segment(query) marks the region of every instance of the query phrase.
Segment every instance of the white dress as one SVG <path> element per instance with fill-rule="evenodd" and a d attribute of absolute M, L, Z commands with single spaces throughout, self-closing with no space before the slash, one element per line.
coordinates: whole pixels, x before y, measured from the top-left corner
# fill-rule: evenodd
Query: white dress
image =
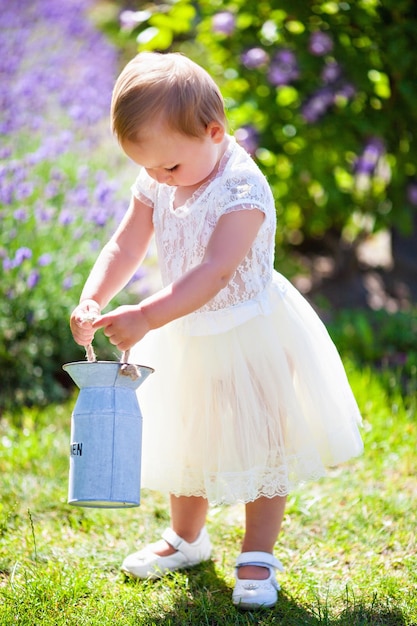
<path fill-rule="evenodd" d="M 249 155 L 231 137 L 229 146 L 214 177 L 206 182 L 183 206 L 173 209 L 175 188 L 157 183 L 142 170 L 132 189 L 135 196 L 154 208 L 153 217 L 156 244 L 163 285 L 169 284 L 201 261 L 208 241 L 220 217 L 231 211 L 257 208 L 264 212 L 265 217 L 254 244 L 227 286 L 199 310 L 149 333 L 131 351 L 132 362 L 154 367 L 155 371 L 137 391 L 143 416 L 142 487 L 187 496 L 203 496 L 213 503 L 250 502 L 261 496 L 285 495 L 301 483 L 325 475 L 327 466 L 334 466 L 362 453 L 362 441 L 359 433 L 360 415 L 339 356 L 324 326 L 311 306 L 285 278 L 273 269 L 276 216 L 273 198 L 267 181 Z"/>

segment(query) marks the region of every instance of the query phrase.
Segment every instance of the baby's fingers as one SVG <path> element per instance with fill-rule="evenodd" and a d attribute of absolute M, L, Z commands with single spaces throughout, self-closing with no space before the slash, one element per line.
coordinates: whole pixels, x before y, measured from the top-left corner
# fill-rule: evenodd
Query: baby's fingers
<path fill-rule="evenodd" d="M 96 330 L 100 328 L 105 328 L 111 324 L 112 322 L 111 316 L 109 313 L 108 315 L 96 316 L 94 320 L 92 321 L 91 325 L 94 330 Z"/>
<path fill-rule="evenodd" d="M 94 337 L 94 331 L 90 330 L 85 330 L 81 328 L 77 329 L 79 330 L 73 332 L 73 336 L 76 343 L 82 346 L 86 346 L 91 343 Z"/>
<path fill-rule="evenodd" d="M 95 301 L 89 300 L 83 302 L 75 309 L 73 313 L 73 317 L 76 323 L 80 326 L 91 325 L 100 315 L 100 307 Z"/>

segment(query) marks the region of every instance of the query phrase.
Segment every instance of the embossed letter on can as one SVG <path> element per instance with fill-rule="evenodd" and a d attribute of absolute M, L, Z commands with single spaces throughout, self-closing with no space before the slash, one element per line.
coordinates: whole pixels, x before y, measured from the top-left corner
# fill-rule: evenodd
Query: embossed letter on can
<path fill-rule="evenodd" d="M 82 456 L 82 446 L 83 446 L 82 442 L 75 442 L 70 444 L 70 455 L 73 456 Z"/>

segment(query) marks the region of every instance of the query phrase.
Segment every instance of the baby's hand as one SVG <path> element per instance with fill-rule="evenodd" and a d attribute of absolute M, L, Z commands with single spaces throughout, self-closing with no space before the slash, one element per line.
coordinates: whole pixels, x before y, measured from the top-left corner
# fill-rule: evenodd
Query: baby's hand
<path fill-rule="evenodd" d="M 123 352 L 130 349 L 136 343 L 150 330 L 148 322 L 139 306 L 135 305 L 126 305 L 117 308 L 111 312 L 99 317 L 93 324 L 93 329 L 103 328 L 105 334 L 108 338 L 110 342 Z"/>
<path fill-rule="evenodd" d="M 90 300 L 84 300 L 75 308 L 71 315 L 70 322 L 70 326 L 74 339 L 79 345 L 86 346 L 92 342 L 95 332 L 93 328 L 93 323 L 100 315 L 100 308 L 97 302 Z"/>

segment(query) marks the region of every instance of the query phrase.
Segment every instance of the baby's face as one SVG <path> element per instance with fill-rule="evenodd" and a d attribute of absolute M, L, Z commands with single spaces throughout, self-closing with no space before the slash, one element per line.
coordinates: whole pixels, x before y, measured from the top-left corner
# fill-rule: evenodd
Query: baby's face
<path fill-rule="evenodd" d="M 207 128 L 205 135 L 201 138 L 185 135 L 173 130 L 162 124 L 156 124 L 136 141 L 123 141 L 122 147 L 127 156 L 140 166 L 144 167 L 149 175 L 159 183 L 163 183 L 171 186 L 184 187 L 197 186 L 204 182 L 214 170 L 224 151 L 223 142 L 225 135 L 223 127 L 213 121 Z"/>

